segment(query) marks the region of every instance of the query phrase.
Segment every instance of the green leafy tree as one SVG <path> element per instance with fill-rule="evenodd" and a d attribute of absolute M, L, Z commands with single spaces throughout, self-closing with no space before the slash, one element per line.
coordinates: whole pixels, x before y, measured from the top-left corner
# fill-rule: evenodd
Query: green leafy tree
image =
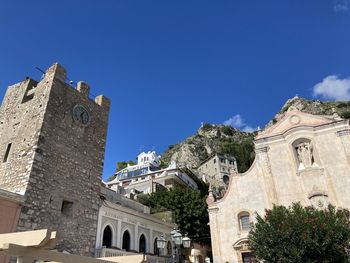
<path fill-rule="evenodd" d="M 152 212 L 161 212 L 167 210 L 174 212 L 175 222 L 178 226 L 180 231 L 184 234 L 187 234 L 192 240 L 208 244 L 210 241 L 210 235 L 208 223 L 209 219 L 207 209 L 207 205 L 205 201 L 205 196 L 202 196 L 200 192 L 189 188 L 175 188 L 168 191 L 158 191 L 149 195 L 142 195 L 138 200 L 144 204 L 149 206 L 152 208 Z"/>
<path fill-rule="evenodd" d="M 130 160 L 129 161 L 125 161 L 117 162 L 117 172 L 120 171 L 128 166 L 128 164 L 131 165 L 135 165 L 136 163 L 134 161 Z"/>
<path fill-rule="evenodd" d="M 267 262 L 290 263 L 305 263 L 332 262 L 337 263 L 348 262 L 348 258 L 347 251 L 349 251 L 350 232 L 349 213 L 347 210 L 338 210 L 331 206 L 323 210 L 319 210 L 312 207 L 303 207 L 297 203 L 288 208 L 283 206 L 274 206 L 272 210 L 266 210 L 265 218 L 257 214 L 257 222 L 252 229 L 249 235 L 250 247 L 258 259 Z"/>

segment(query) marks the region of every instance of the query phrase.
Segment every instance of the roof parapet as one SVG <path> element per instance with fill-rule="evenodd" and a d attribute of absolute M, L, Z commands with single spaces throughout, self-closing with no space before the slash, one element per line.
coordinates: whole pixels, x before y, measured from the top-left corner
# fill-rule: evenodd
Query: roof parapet
<path fill-rule="evenodd" d="M 79 81 L 77 84 L 77 89 L 79 92 L 87 97 L 89 97 L 90 90 L 90 86 L 85 82 L 83 81 Z"/>
<path fill-rule="evenodd" d="M 110 101 L 108 97 L 107 99 L 107 97 L 103 95 L 100 95 L 95 98 L 95 102 L 102 107 L 107 108 L 111 107 L 110 106 Z"/>
<path fill-rule="evenodd" d="M 45 78 L 59 79 L 60 80 L 63 82 L 67 81 L 66 80 L 66 76 L 67 74 L 65 68 L 60 65 L 61 64 L 55 63 L 51 66 L 51 67 L 46 70 L 45 74 Z"/>

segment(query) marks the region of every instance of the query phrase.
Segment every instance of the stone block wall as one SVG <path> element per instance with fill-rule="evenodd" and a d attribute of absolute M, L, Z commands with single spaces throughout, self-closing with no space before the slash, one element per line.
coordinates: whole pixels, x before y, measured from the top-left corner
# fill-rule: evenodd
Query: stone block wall
<path fill-rule="evenodd" d="M 0 144 L 3 149 L 12 140 L 10 157 L 0 170 L 0 188 L 24 194 L 25 198 L 18 225 L 18 231 L 46 228 L 57 230 L 59 235 L 58 249 L 81 255 L 92 256 L 94 251 L 96 235 L 99 204 L 99 195 L 102 172 L 110 102 L 105 96 L 98 96 L 95 102 L 89 98 L 89 90 L 88 85 L 84 83 L 84 89 L 76 89 L 65 83 L 66 72 L 60 65 L 54 64 L 46 73 L 43 79 L 35 86 L 33 98 L 24 103 L 20 102 L 26 91 L 26 83 L 31 83 L 30 79 L 10 88 L 5 97 L 0 116 L 0 120 L 5 120 L 11 128 L 15 124 L 14 117 L 20 120 L 20 127 L 17 131 L 9 129 L 4 126 L 0 131 L 7 136 L 0 138 Z M 73 110 L 77 105 L 87 112 L 78 111 L 73 117 Z M 80 120 L 85 113 L 89 115 L 86 122 Z"/>

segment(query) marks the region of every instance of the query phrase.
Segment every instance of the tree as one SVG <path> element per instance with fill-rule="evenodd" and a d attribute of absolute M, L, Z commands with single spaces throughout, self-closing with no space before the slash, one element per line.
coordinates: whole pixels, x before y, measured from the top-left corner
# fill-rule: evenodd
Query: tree
<path fill-rule="evenodd" d="M 249 235 L 250 247 L 258 259 L 266 262 L 295 263 L 338 262 L 336 263 L 348 262 L 347 250 L 349 252 L 350 231 L 349 214 L 348 210 L 336 209 L 332 205 L 323 210 L 319 210 L 312 207 L 302 207 L 298 202 L 288 208 L 283 206 L 274 206 L 272 210 L 267 210 L 264 218 L 257 214 L 257 222 L 252 229 Z"/>
<path fill-rule="evenodd" d="M 202 196 L 200 192 L 189 188 L 178 188 L 176 187 L 167 191 L 158 191 L 149 195 L 144 195 L 140 198 L 137 199 L 144 204 L 149 206 L 152 208 L 152 212 L 161 212 L 167 210 L 173 211 L 175 218 L 175 222 L 178 226 L 180 231 L 184 234 L 188 235 L 192 240 L 204 243 L 210 243 L 210 235 L 208 223 L 209 219 L 207 210 L 206 197 Z"/>
<path fill-rule="evenodd" d="M 120 171 L 128 166 L 129 163 L 129 165 L 133 165 L 137 164 L 133 161 L 132 160 L 128 161 L 127 162 L 125 161 L 117 162 L 117 172 Z"/>

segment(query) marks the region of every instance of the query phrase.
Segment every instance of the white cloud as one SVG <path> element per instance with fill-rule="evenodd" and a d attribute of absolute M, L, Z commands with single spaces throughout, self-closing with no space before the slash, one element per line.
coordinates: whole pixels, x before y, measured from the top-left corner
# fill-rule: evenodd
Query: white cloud
<path fill-rule="evenodd" d="M 223 123 L 224 125 L 231 126 L 237 128 L 242 128 L 240 127 L 245 126 L 245 124 L 241 116 L 239 115 L 241 114 L 236 114 L 236 115 L 230 118 Z"/>
<path fill-rule="evenodd" d="M 348 11 L 350 3 L 350 0 L 336 0 L 334 4 L 333 9 L 335 12 Z"/>
<path fill-rule="evenodd" d="M 254 128 L 250 126 L 245 126 L 242 130 L 242 131 L 251 133 L 252 132 L 256 131 L 257 129 L 258 128 Z"/>
<path fill-rule="evenodd" d="M 231 126 L 235 128 L 237 128 L 245 132 L 253 132 L 258 129 L 255 128 L 255 129 L 245 123 L 244 119 L 242 118 L 240 114 L 237 114 L 222 123 L 227 126 Z"/>
<path fill-rule="evenodd" d="M 335 75 L 331 75 L 324 78 L 323 81 L 317 84 L 313 87 L 313 94 L 315 97 L 319 96 L 325 99 L 338 100 L 350 100 L 350 77 L 348 78 L 341 79 L 337 76 Z"/>

